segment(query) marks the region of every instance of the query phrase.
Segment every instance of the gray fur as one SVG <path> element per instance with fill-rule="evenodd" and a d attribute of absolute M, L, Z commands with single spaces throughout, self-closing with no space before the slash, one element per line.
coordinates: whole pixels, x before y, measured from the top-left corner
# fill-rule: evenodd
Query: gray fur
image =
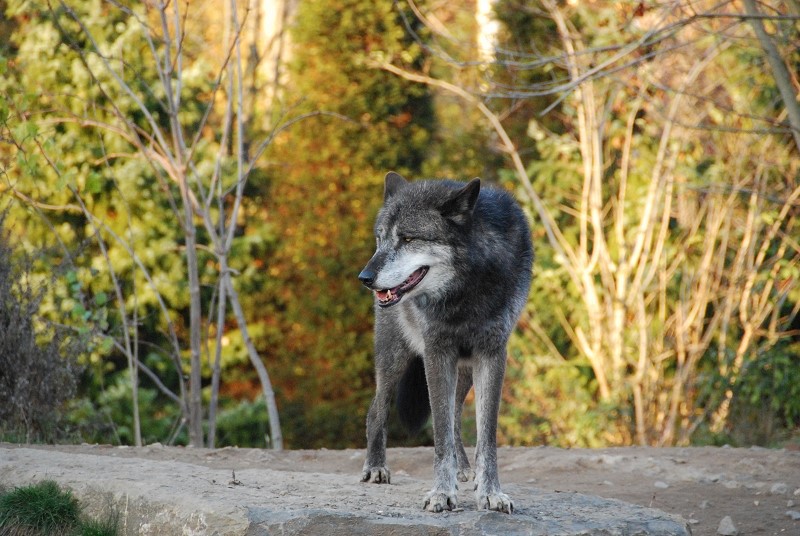
<path fill-rule="evenodd" d="M 376 252 L 358 278 L 375 293 L 375 340 L 376 394 L 367 416 L 367 455 L 361 478 L 364 482 L 390 483 L 390 473 L 386 461 L 387 415 L 399 384 L 410 391 L 399 399 L 407 401 L 427 394 L 432 417 L 435 449 L 433 489 L 424 498 L 424 508 L 435 513 L 457 507 L 456 482 L 474 478 L 477 507 L 511 513 L 514 504 L 501 490 L 497 471 L 496 430 L 508 339 L 528 298 L 533 258 L 528 222 L 520 208 L 508 193 L 494 188 L 481 188 L 479 178 L 467 184 L 451 181 L 422 181 L 409 183 L 393 171 L 386 175 L 384 203 L 375 223 Z M 476 393 L 477 438 L 475 470 L 470 467 L 461 438 L 461 411 L 463 402 L 474 382 Z M 399 381 L 416 358 L 422 358 L 427 387 Z M 427 412 L 416 411 L 410 420 L 427 419 Z"/>

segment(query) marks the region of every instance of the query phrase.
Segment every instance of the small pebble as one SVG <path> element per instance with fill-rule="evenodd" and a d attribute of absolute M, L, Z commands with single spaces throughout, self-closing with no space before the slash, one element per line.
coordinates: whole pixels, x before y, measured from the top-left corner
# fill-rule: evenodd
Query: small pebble
<path fill-rule="evenodd" d="M 788 493 L 788 485 L 782 482 L 778 482 L 778 483 L 773 484 L 770 489 L 770 493 L 773 494 L 784 494 Z"/>
<path fill-rule="evenodd" d="M 785 513 L 785 515 L 795 521 L 800 520 L 800 512 L 794 510 L 790 510 Z"/>
<path fill-rule="evenodd" d="M 669 488 L 669 484 L 665 483 L 667 482 L 660 481 L 656 481 L 654 484 L 655 487 L 659 489 L 665 489 Z"/>
<path fill-rule="evenodd" d="M 717 534 L 724 536 L 738 536 L 738 530 L 735 526 L 730 516 L 725 516 L 720 522 L 717 530 Z"/>

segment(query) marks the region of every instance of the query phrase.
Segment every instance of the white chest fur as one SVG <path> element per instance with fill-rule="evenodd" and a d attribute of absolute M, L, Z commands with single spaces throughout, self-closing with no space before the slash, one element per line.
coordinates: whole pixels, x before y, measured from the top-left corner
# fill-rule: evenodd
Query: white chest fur
<path fill-rule="evenodd" d="M 399 319 L 401 331 L 405 340 L 414 352 L 421 356 L 424 356 L 425 350 L 425 344 L 423 334 L 424 321 L 424 316 L 414 303 L 410 300 L 400 304 Z"/>

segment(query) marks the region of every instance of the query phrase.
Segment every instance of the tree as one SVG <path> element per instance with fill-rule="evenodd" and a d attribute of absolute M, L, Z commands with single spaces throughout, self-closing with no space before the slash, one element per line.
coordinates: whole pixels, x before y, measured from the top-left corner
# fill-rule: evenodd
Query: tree
<path fill-rule="evenodd" d="M 382 176 L 392 168 L 415 175 L 424 161 L 433 123 L 431 102 L 426 89 L 369 68 L 363 61 L 369 53 L 403 56 L 409 65 L 419 63 L 421 54 L 389 0 L 367 3 L 351 0 L 300 2 L 295 19 L 286 98 L 295 98 L 297 112 L 324 111 L 301 128 L 284 131 L 270 150 L 269 195 L 264 194 L 273 228 L 279 229 L 281 238 L 273 254 L 266 261 L 270 278 L 258 301 L 263 304 L 255 310 L 267 317 L 267 328 L 259 344 L 270 360 L 276 363 L 276 382 L 282 386 L 281 403 L 294 425 L 286 434 L 293 446 L 344 446 L 363 442 L 364 417 L 372 388 L 371 297 L 355 276 L 371 254 L 373 239 L 372 223 L 381 199 Z"/>
<path fill-rule="evenodd" d="M 190 26 L 203 24 L 188 5 L 135 3 L 129 7 L 97 0 L 86 3 L 39 6 L 17 33 L 16 80 L 3 85 L 9 99 L 17 159 L 5 189 L 35 209 L 53 211 L 77 225 L 73 229 L 95 244 L 91 270 L 102 268 L 116 310 L 114 347 L 127 358 L 134 400 L 135 444 L 141 444 L 136 396 L 142 370 L 167 397 L 179 404 L 191 445 L 204 446 L 202 384 L 202 356 L 212 363 L 212 385 L 218 388 L 222 347 L 230 322 L 234 322 L 252 367 L 256 370 L 268 408 L 272 447 L 282 448 L 282 434 L 269 375 L 251 340 L 234 277 L 237 271 L 230 253 L 239 246 L 245 186 L 258 158 L 284 123 L 257 145 L 246 150 L 241 9 L 235 0 L 228 3 L 223 53 L 215 70 L 198 53 Z M 138 356 L 142 344 L 170 356 L 176 369 L 177 395 Z M 140 340 L 140 319 L 154 312 L 160 316 L 156 327 L 163 330 L 162 344 Z M 75 150 L 89 130 L 91 157 Z M 35 93 L 15 94 L 16 88 L 42 88 Z M 51 48 L 43 55 L 37 47 L 45 41 Z M 42 175 L 46 181 L 36 184 L 27 178 Z M 84 279 L 85 286 L 101 287 L 101 283 Z M 62 72 L 66 56 L 72 72 Z M 147 221 L 148 213 L 155 210 L 156 221 Z M 213 418 L 208 437 L 213 446 Z M 183 377 L 186 356 L 188 375 Z"/>

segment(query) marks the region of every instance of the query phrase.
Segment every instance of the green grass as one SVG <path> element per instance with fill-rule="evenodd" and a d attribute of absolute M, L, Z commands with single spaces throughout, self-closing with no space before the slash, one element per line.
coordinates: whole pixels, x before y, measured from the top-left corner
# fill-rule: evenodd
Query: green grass
<path fill-rule="evenodd" d="M 62 490 L 54 481 L 43 481 L 39 483 L 0 493 L 0 533 L 4 536 L 116 536 L 118 532 L 116 519 L 97 520 L 85 518 L 79 503 L 69 490 Z"/>
<path fill-rule="evenodd" d="M 81 523 L 77 532 L 78 536 L 116 536 L 118 532 L 117 518 L 104 520 L 83 520 Z"/>

